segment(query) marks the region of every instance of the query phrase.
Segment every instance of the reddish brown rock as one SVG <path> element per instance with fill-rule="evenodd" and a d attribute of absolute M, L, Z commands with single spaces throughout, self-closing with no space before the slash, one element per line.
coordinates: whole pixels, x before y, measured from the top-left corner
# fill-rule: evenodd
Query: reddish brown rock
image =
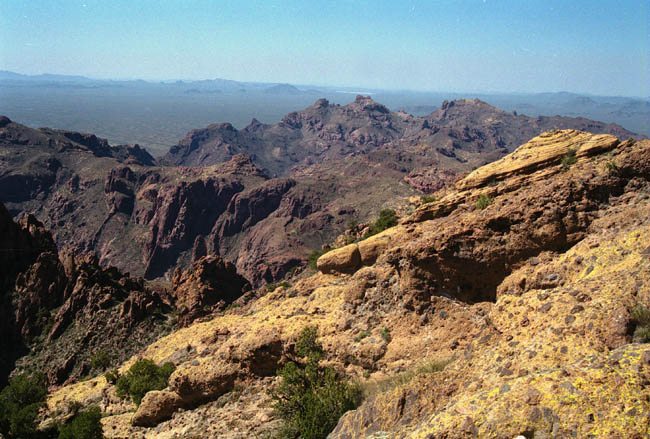
<path fill-rule="evenodd" d="M 172 287 L 174 291 L 180 326 L 187 326 L 195 319 L 221 309 L 238 298 L 251 287 L 248 281 L 238 274 L 234 265 L 218 256 L 210 255 L 201 258 L 193 263 L 190 268 L 184 271 L 177 269 L 172 280 Z"/>

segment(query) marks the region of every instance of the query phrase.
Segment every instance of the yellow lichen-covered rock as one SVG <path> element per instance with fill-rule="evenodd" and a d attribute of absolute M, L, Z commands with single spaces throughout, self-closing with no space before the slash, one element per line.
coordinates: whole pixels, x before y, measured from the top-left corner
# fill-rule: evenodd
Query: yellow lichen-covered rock
<path fill-rule="evenodd" d="M 218 361 L 213 358 L 202 359 L 202 361 L 196 360 L 196 364 L 191 364 L 174 371 L 169 380 L 169 387 L 171 391 L 178 395 L 186 405 L 215 398 L 230 391 L 234 386 L 235 381 L 240 372 L 240 368 L 234 364 L 226 362 Z"/>
<path fill-rule="evenodd" d="M 462 425 L 469 418 L 475 429 L 475 437 L 481 438 L 528 437 L 540 438 L 565 437 L 586 437 L 618 439 L 647 437 L 650 415 L 650 390 L 643 384 L 650 380 L 650 345 L 628 345 L 607 355 L 594 355 L 571 365 L 529 376 L 519 377 L 494 387 L 487 388 L 479 392 L 467 393 L 424 422 L 406 437 L 416 439 L 431 437 L 463 438 Z"/>
<path fill-rule="evenodd" d="M 359 242 L 358 245 L 362 265 L 373 265 L 380 255 L 390 248 L 397 242 L 406 235 L 406 233 L 403 226 L 395 226 Z"/>
<path fill-rule="evenodd" d="M 183 401 L 179 395 L 173 392 L 165 391 L 149 391 L 143 398 L 131 421 L 134 426 L 141 426 L 145 427 L 154 426 L 171 416 L 171 414 L 183 405 Z"/>
<path fill-rule="evenodd" d="M 343 273 L 347 273 L 354 272 L 361 264 L 361 257 L 358 245 L 354 243 L 328 252 L 321 256 L 317 261 L 317 266 L 318 270 L 325 274 L 334 272 Z"/>
<path fill-rule="evenodd" d="M 465 190 L 484 185 L 488 182 L 502 180 L 516 175 L 527 174 L 550 165 L 559 163 L 566 154 L 572 151 L 577 158 L 594 155 L 614 148 L 620 142 L 615 136 L 604 134 L 594 134 L 573 130 L 558 130 L 544 133 L 517 148 L 514 152 L 501 159 L 475 170 L 456 185 L 459 190 Z"/>

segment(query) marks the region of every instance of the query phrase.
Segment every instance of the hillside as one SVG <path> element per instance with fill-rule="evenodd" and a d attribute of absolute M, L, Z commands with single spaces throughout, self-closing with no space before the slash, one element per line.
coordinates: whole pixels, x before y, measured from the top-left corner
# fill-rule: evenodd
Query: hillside
<path fill-rule="evenodd" d="M 192 131 L 159 162 L 137 146 L 113 146 L 93 135 L 46 129 L 32 129 L 4 118 L 0 124 L 0 199 L 14 216 L 23 211 L 34 215 L 51 231 L 58 247 L 70 247 L 74 252 L 96 252 L 101 266 L 113 266 L 136 277 L 172 279 L 174 268 L 186 268 L 203 255 L 217 254 L 234 263 L 238 271 L 256 286 L 281 279 L 289 272 L 305 266 L 308 255 L 343 232 L 350 221 L 371 221 L 382 207 L 406 206 L 410 197 L 434 191 L 476 166 L 498 159 L 521 143 L 546 129 L 571 128 L 610 133 L 625 139 L 634 135 L 617 125 L 572 118 L 530 118 L 506 113 L 475 99 L 446 102 L 441 109 L 421 118 L 393 111 L 367 97 L 360 96 L 347 106 L 334 105 L 323 99 L 304 110 L 288 114 L 276 125 L 265 125 L 255 121 L 241 131 L 226 123 Z"/>
<path fill-rule="evenodd" d="M 239 299 L 241 305 L 179 330 L 155 342 L 120 366 L 121 374 L 140 357 L 177 365 L 166 389 L 148 393 L 138 408 L 117 398 L 114 387 L 101 376 L 51 392 L 43 420 L 66 416 L 74 406 L 96 404 L 109 415 L 101 420 L 106 438 L 249 438 L 263 435 L 277 427 L 267 391 L 277 385 L 276 371 L 295 350 L 296 337 L 306 325 L 317 325 L 329 365 L 365 386 L 367 397 L 359 408 L 344 415 L 329 438 L 525 438 L 572 437 L 647 438 L 650 415 L 647 384 L 650 380 L 650 347 L 642 336 L 638 310 L 650 308 L 650 142 L 568 130 L 547 132 L 527 142 L 503 158 L 478 169 L 435 195 L 438 201 L 427 203 L 382 233 L 328 252 L 318 259 L 319 272 L 268 292 Z M 442 372 L 422 366 L 447 363 Z"/>

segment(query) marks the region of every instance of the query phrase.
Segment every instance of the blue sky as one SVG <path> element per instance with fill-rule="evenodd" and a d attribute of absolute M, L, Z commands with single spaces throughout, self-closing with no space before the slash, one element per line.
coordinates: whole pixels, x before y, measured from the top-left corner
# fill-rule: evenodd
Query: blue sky
<path fill-rule="evenodd" d="M 611 95 L 650 96 L 650 0 L 543 0 L 504 0 L 430 1 L 408 0 L 287 1 L 125 0 L 6 0 L 0 13 L 0 68 L 30 74 L 46 73 L 77 74 L 101 78 L 187 79 L 224 78 L 239 80 L 440 91 L 524 92 L 565 91 Z"/>

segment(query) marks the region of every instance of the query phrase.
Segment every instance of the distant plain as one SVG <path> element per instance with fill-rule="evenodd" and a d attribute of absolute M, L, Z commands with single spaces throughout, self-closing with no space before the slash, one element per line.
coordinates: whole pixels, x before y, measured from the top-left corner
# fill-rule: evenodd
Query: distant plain
<path fill-rule="evenodd" d="M 564 92 L 531 94 L 518 94 L 394 91 L 357 88 L 320 87 L 282 84 L 248 83 L 218 79 L 206 81 L 182 81 L 159 83 L 140 81 L 114 81 L 62 76 L 26 76 L 3 72 L 0 76 L 0 113 L 20 123 L 33 127 L 47 127 L 93 133 L 108 140 L 112 144 L 139 144 L 145 147 L 155 156 L 160 156 L 192 129 L 201 128 L 213 123 L 229 122 L 239 129 L 249 124 L 253 118 L 265 123 L 277 123 L 285 114 L 307 107 L 321 97 L 342 105 L 351 102 L 357 93 L 366 94 L 395 111 L 400 109 L 417 116 L 428 114 L 440 106 L 443 100 L 462 98 L 478 98 L 506 111 L 514 111 L 531 116 L 544 115 L 564 115 L 617 123 L 632 131 L 650 136 L 650 102 L 643 98 L 587 96 Z"/>

